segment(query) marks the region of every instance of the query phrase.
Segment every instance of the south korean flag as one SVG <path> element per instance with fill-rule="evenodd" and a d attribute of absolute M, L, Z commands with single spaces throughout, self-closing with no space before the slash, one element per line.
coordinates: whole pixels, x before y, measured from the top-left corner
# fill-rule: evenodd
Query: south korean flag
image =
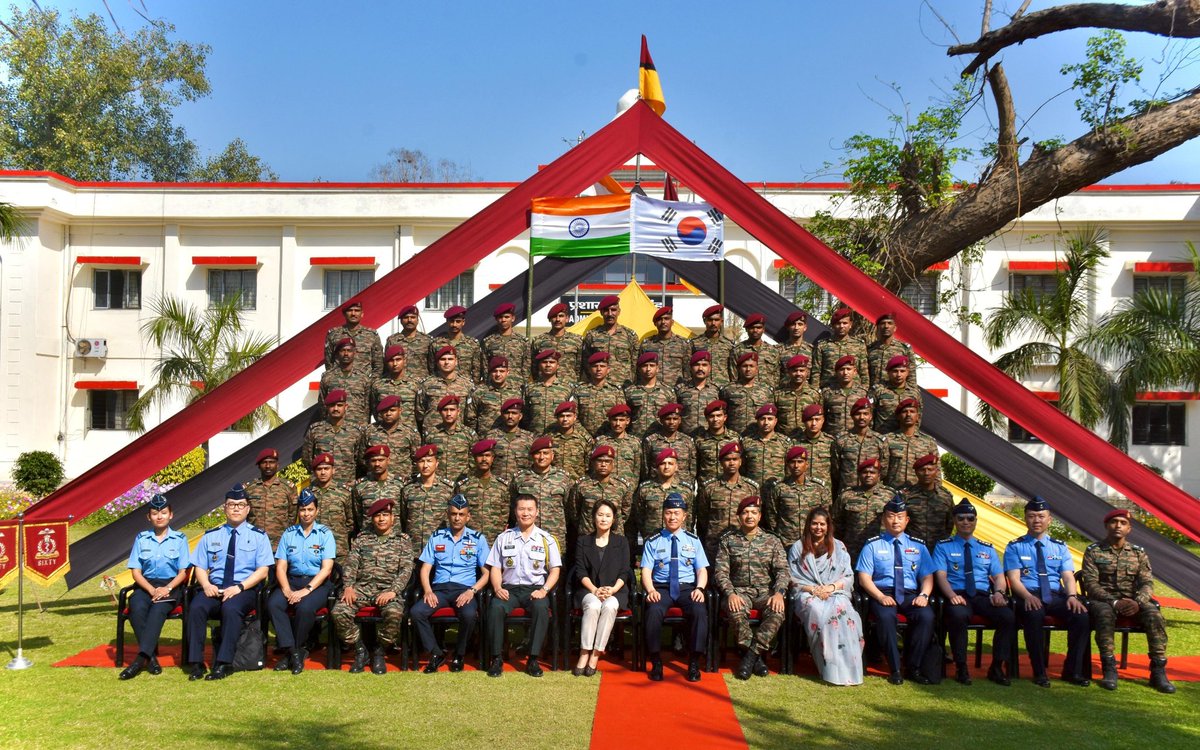
<path fill-rule="evenodd" d="M 631 205 L 631 251 L 640 254 L 691 261 L 721 260 L 724 256 L 723 232 L 724 228 L 724 215 L 709 204 L 659 200 L 633 193 Z"/>

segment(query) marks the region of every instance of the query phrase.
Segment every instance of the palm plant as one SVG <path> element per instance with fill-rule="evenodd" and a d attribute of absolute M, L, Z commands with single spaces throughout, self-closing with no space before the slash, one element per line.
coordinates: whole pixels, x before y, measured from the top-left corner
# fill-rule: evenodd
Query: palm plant
<path fill-rule="evenodd" d="M 12 240 L 18 233 L 23 223 L 23 218 L 17 210 L 9 203 L 0 202 L 0 240 Z"/>
<path fill-rule="evenodd" d="M 985 340 L 993 350 L 1004 348 L 1012 337 L 1023 337 L 1031 340 L 999 356 L 993 364 L 1016 380 L 1026 379 L 1036 368 L 1049 364 L 1053 368 L 1059 396 L 1057 408 L 1085 427 L 1092 429 L 1108 416 L 1114 399 L 1114 384 L 1111 375 L 1084 347 L 1093 329 L 1090 302 L 1094 290 L 1093 271 L 1108 257 L 1106 232 L 1101 228 L 1086 228 L 1065 236 L 1065 270 L 1058 272 L 1055 289 L 1040 293 L 1027 289 L 1006 295 L 1001 306 L 990 311 L 984 327 Z M 1005 419 L 993 405 L 981 402 L 977 413 L 981 421 L 988 429 L 999 430 L 1005 426 Z M 1055 450 L 1054 469 L 1065 474 L 1068 467 L 1066 456 Z"/>
<path fill-rule="evenodd" d="M 159 360 L 153 370 L 156 380 L 134 403 L 129 413 L 129 427 L 139 432 L 145 430 L 145 415 L 152 406 L 179 401 L 189 404 L 197 400 L 207 391 L 223 383 L 268 353 L 278 343 L 275 338 L 244 329 L 241 300 L 236 297 L 217 306 L 200 309 L 171 295 L 165 295 L 152 301 L 148 307 L 154 316 L 142 324 L 142 332 L 159 351 Z M 252 431 L 260 427 L 276 427 L 283 421 L 270 404 L 264 404 L 235 422 L 232 429 Z"/>
<path fill-rule="evenodd" d="M 1139 292 L 1102 318 L 1088 343 L 1096 355 L 1121 363 L 1116 372 L 1116 402 L 1113 406 L 1113 443 L 1125 449 L 1129 444 L 1129 414 L 1139 392 L 1180 387 L 1200 392 L 1200 253 L 1192 242 L 1186 242 L 1193 270 L 1180 294 L 1160 289 L 1149 289 Z"/>

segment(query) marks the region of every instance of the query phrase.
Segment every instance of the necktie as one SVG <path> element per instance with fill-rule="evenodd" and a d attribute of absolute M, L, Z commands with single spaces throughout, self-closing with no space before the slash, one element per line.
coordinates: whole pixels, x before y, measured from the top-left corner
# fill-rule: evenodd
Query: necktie
<path fill-rule="evenodd" d="M 236 548 L 237 530 L 232 528 L 230 535 L 226 553 L 222 584 L 223 588 L 234 585 L 235 552 Z"/>
<path fill-rule="evenodd" d="M 894 558 L 893 569 L 893 598 L 898 605 L 902 604 L 904 599 L 904 563 L 902 545 L 898 539 L 893 539 L 893 554 Z"/>
<path fill-rule="evenodd" d="M 1043 542 L 1039 539 L 1036 543 L 1036 561 L 1039 591 L 1039 597 L 1045 603 L 1049 603 L 1051 596 L 1049 578 L 1043 548 Z"/>
<path fill-rule="evenodd" d="M 974 576 L 972 556 L 969 541 L 966 541 L 963 546 L 965 585 L 965 593 L 968 598 L 973 597 L 977 594 L 976 582 Z"/>
<path fill-rule="evenodd" d="M 672 533 L 671 540 L 671 557 L 669 565 L 669 592 L 672 599 L 678 599 L 680 592 L 679 565 L 678 558 L 679 553 L 678 544 L 678 540 Z"/>

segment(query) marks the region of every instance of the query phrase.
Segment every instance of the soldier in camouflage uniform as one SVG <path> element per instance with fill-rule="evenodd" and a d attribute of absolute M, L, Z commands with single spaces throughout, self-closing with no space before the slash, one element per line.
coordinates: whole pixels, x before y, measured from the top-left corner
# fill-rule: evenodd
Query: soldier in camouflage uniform
<path fill-rule="evenodd" d="M 520 399 L 522 395 L 521 384 L 510 377 L 513 371 L 509 360 L 503 355 L 489 357 L 486 382 L 474 387 L 470 395 L 469 412 L 465 416 L 466 425 L 482 435 L 495 428 L 498 423 L 502 405 L 511 399 Z"/>
<path fill-rule="evenodd" d="M 365 430 L 362 426 L 348 422 L 345 418 L 347 393 L 341 389 L 334 389 L 325 398 L 323 402 L 326 410 L 326 418 L 314 423 L 307 429 L 302 448 L 302 460 L 310 464 L 314 457 L 321 453 L 330 453 L 343 472 L 343 481 L 352 482 L 356 477 L 363 452 L 366 447 Z"/>
<path fill-rule="evenodd" d="M 696 466 L 695 447 L 693 439 L 681 431 L 682 417 L 682 406 L 677 403 L 668 403 L 659 408 L 657 415 L 659 422 L 657 431 L 652 432 L 643 439 L 643 466 L 650 465 L 651 458 L 667 448 L 672 449 L 675 453 L 678 466 L 677 471 L 678 475 L 683 481 L 694 482 L 696 475 Z"/>
<path fill-rule="evenodd" d="M 445 506 L 455 493 L 454 485 L 439 472 L 438 447 L 428 444 L 419 447 L 415 455 L 417 476 L 402 488 L 399 502 L 403 529 L 414 539 L 428 539 L 441 525 L 445 518 Z"/>
<path fill-rule="evenodd" d="M 787 436 L 777 431 L 778 417 L 776 404 L 770 403 L 760 407 L 756 413 L 756 424 L 742 439 L 744 455 L 744 474 L 761 486 L 769 480 L 782 478 L 785 473 L 785 460 L 787 451 L 794 444 Z"/>
<path fill-rule="evenodd" d="M 344 338 L 350 338 L 354 341 L 359 354 L 355 367 L 366 372 L 368 379 L 372 378 L 380 373 L 383 367 L 382 348 L 378 332 L 374 329 L 361 325 L 362 313 L 362 303 L 353 299 L 342 306 L 344 324 L 330 329 L 325 337 L 324 358 L 326 368 L 331 369 L 336 366 L 336 344 Z"/>
<path fill-rule="evenodd" d="M 381 499 L 368 509 L 372 527 L 356 537 L 343 570 L 344 590 L 331 614 L 339 637 L 348 649 L 353 649 L 355 656 L 350 672 L 361 673 L 367 662 L 367 650 L 355 617 L 359 609 L 366 606 L 378 606 L 382 619 L 376 630 L 376 645 L 371 657 L 371 669 L 374 674 L 386 673 L 385 653 L 387 648 L 398 644 L 405 611 L 405 593 L 411 576 L 415 554 L 410 538 L 395 526 L 394 503 L 392 499 Z"/>
<path fill-rule="evenodd" d="M 514 503 L 518 496 L 527 495 L 536 498 L 539 503 L 539 527 L 552 535 L 562 549 L 566 549 L 564 542 L 567 538 L 567 519 L 569 496 L 574 481 L 566 472 L 554 466 L 555 452 L 553 439 L 543 436 L 535 440 L 531 447 L 531 468 L 518 473 L 510 482 L 510 495 Z"/>
<path fill-rule="evenodd" d="M 747 495 L 737 506 L 738 528 L 725 533 L 719 542 L 713 579 L 721 595 L 721 608 L 736 629 L 738 644 L 743 653 L 742 661 L 734 673 L 736 678 L 746 681 L 753 673 L 764 677 L 769 673 L 764 657 L 785 620 L 785 596 L 790 583 L 790 575 L 784 547 L 777 537 L 759 528 L 761 517 L 761 498 Z M 752 631 L 749 617 L 751 610 L 759 610 L 760 623 L 757 632 Z"/>
<path fill-rule="evenodd" d="M 624 388 L 625 401 L 632 409 L 633 423 L 629 431 L 636 436 L 645 438 L 656 426 L 656 415 L 660 407 L 673 401 L 675 389 L 660 382 L 658 376 L 659 369 L 658 354 L 654 352 L 646 352 L 637 358 L 637 382 L 627 384 Z"/>
<path fill-rule="evenodd" d="M 690 339 L 689 343 L 693 354 L 705 351 L 710 354 L 711 378 L 718 388 L 731 381 L 727 365 L 734 343 L 723 335 L 724 309 L 722 305 L 714 305 L 705 309 L 701 315 L 705 330 L 703 334 Z"/>
<path fill-rule="evenodd" d="M 432 348 L 432 337 L 417 330 L 420 320 L 419 310 L 413 305 L 407 305 L 400 312 L 401 331 L 388 337 L 386 347 L 400 346 L 405 349 L 407 364 L 406 370 L 410 378 L 418 383 L 433 373 L 429 365 Z"/>
<path fill-rule="evenodd" d="M 574 384 L 559 376 L 560 353 L 552 350 L 543 350 L 534 357 L 538 367 L 538 378 L 524 386 L 523 399 L 525 406 L 523 428 L 536 435 L 541 435 L 554 423 L 553 412 L 562 401 L 571 400 Z"/>
<path fill-rule="evenodd" d="M 922 399 L 920 389 L 910 380 L 909 360 L 902 356 L 896 356 L 886 363 L 886 379 L 873 385 L 870 390 L 871 398 L 875 405 L 873 428 L 876 432 L 885 433 L 894 431 L 899 428 L 895 415 L 897 406 L 905 399 L 912 399 L 920 403 Z"/>
<path fill-rule="evenodd" d="M 391 472 L 390 467 L 391 449 L 386 445 L 372 445 L 365 450 L 368 474 L 351 486 L 351 503 L 354 514 L 354 533 L 362 532 L 367 524 L 367 510 L 377 501 L 381 499 L 398 500 L 407 481 L 406 477 L 399 476 Z"/>
<path fill-rule="evenodd" d="M 560 352 L 560 368 L 565 379 L 572 382 L 582 382 L 586 376 L 582 357 L 583 337 L 567 330 L 569 319 L 568 306 L 560 301 L 551 307 L 547 315 L 551 327 L 549 332 L 536 335 L 532 340 L 530 348 L 530 359 L 539 352 L 546 350 L 553 350 Z M 531 375 L 536 376 L 536 362 Z"/>
<path fill-rule="evenodd" d="M 779 431 L 788 435 L 792 435 L 803 428 L 803 409 L 810 404 L 823 404 L 821 392 L 809 384 L 810 357 L 798 353 L 785 361 L 787 377 L 784 383 L 774 390 L 774 402 L 779 410 Z"/>
<path fill-rule="evenodd" d="M 489 539 L 494 539 L 510 525 L 510 489 L 508 481 L 494 473 L 496 440 L 484 439 L 471 446 L 474 469 L 470 474 L 459 478 L 455 484 L 455 492 L 466 497 L 472 510 L 471 523 Z"/>
<path fill-rule="evenodd" d="M 519 427 L 523 418 L 524 402 L 518 398 L 512 398 L 501 404 L 500 421 L 499 426 L 485 434 L 485 438 L 495 442 L 493 472 L 497 476 L 508 482 L 518 471 L 529 468 L 529 450 L 536 436 L 532 433 Z M 488 534 L 488 539 L 494 539 L 494 535 Z"/>
<path fill-rule="evenodd" d="M 346 336 L 335 343 L 336 366 L 325 371 L 321 377 L 318 397 L 323 402 L 331 391 L 337 389 L 344 390 L 348 395 L 346 419 L 365 428 L 369 424 L 370 414 L 370 395 L 373 376 L 363 369 L 355 366 L 356 352 L 354 340 Z"/>
<path fill-rule="evenodd" d="M 456 305 L 448 309 L 444 314 L 448 331 L 446 335 L 434 337 L 431 347 L 436 352 L 446 346 L 453 347 L 457 355 L 459 375 L 473 384 L 480 379 L 484 364 L 482 350 L 478 340 L 463 333 L 467 311 L 465 307 Z M 436 362 L 430 361 L 431 367 L 436 373 Z"/>
<path fill-rule="evenodd" d="M 867 356 L 869 381 L 872 386 L 882 383 L 886 380 L 886 370 L 891 360 L 897 357 L 904 357 L 910 369 L 909 382 L 916 388 L 915 354 L 908 344 L 895 339 L 896 325 L 894 314 L 889 312 L 879 316 L 876 321 L 876 339 L 867 346 Z"/>
<path fill-rule="evenodd" d="M 619 323 L 620 303 L 618 296 L 610 295 L 603 298 L 599 304 L 599 311 L 603 319 L 603 324 L 588 331 L 584 338 L 582 356 L 587 362 L 593 353 L 608 352 L 611 356 L 609 362 L 611 379 L 619 386 L 633 379 L 633 366 L 640 344 L 639 336 L 631 329 Z"/>
<path fill-rule="evenodd" d="M 412 375 L 407 366 L 407 350 L 401 345 L 388 345 L 384 353 L 384 373 L 372 381 L 370 389 L 370 403 L 372 411 L 376 411 L 380 401 L 389 396 L 398 396 L 402 418 L 415 429 L 417 425 L 415 421 L 417 398 L 420 389 L 421 379 Z"/>
<path fill-rule="evenodd" d="M 317 521 L 329 527 L 334 537 L 336 548 L 336 562 L 340 565 L 344 566 L 350 547 L 350 540 L 354 531 L 356 517 L 349 484 L 335 478 L 336 467 L 335 460 L 331 454 L 323 453 L 314 457 L 311 466 L 313 476 L 309 488 L 318 499 L 318 512 Z"/>
<path fill-rule="evenodd" d="M 738 370 L 737 381 L 725 385 L 721 390 L 721 400 L 726 402 L 728 415 L 727 424 L 729 428 L 740 434 L 745 434 L 747 430 L 754 422 L 754 416 L 758 408 L 765 404 L 774 402 L 774 389 L 759 376 L 761 365 L 758 352 L 748 351 L 739 353 L 735 351 Z"/>
<path fill-rule="evenodd" d="M 611 356 L 608 352 L 598 352 L 589 356 L 586 362 L 587 380 L 574 386 L 571 398 L 579 404 L 579 421 L 588 432 L 595 436 L 603 429 L 607 422 L 609 412 L 615 405 L 626 405 L 625 393 L 621 386 L 612 381 L 610 364 Z"/>
<path fill-rule="evenodd" d="M 726 532 L 737 528 L 737 506 L 744 497 L 758 496 L 761 487 L 758 483 L 742 475 L 743 449 L 739 443 L 727 443 L 721 447 L 719 454 L 722 470 L 721 476 L 704 483 L 699 491 L 696 505 L 697 521 L 697 532 L 704 543 L 706 552 L 716 553 L 719 540 Z"/>
<path fill-rule="evenodd" d="M 847 355 L 837 361 L 836 380 L 833 385 L 822 389 L 822 403 L 825 416 L 825 431 L 835 438 L 852 426 L 852 406 L 861 399 L 869 398 L 867 388 L 859 382 L 857 372 L 857 362 L 853 356 Z"/>
<path fill-rule="evenodd" d="M 808 474 L 809 461 L 807 447 L 798 445 L 790 448 L 786 455 L 786 475 L 783 479 L 770 481 L 763 487 L 764 521 L 787 549 L 803 536 L 805 518 L 812 509 L 820 507 L 828 509 L 832 505 L 830 487 L 822 481 Z"/>
<path fill-rule="evenodd" d="M 438 412 L 441 416 L 441 421 L 426 431 L 425 442 L 438 447 L 439 470 L 447 477 L 455 478 L 468 472 L 472 463 L 470 456 L 470 446 L 479 439 L 478 433 L 461 423 L 460 418 L 461 411 L 458 396 L 446 395 L 438 405 Z"/>
<path fill-rule="evenodd" d="M 898 431 L 887 434 L 889 461 L 884 471 L 885 483 L 890 486 L 897 487 L 917 482 L 917 478 L 913 469 L 913 462 L 921 456 L 937 453 L 937 443 L 933 438 L 918 429 L 920 419 L 919 412 L 921 401 L 912 399 L 905 399 L 898 404 L 895 413 L 899 427 Z"/>
<path fill-rule="evenodd" d="M 439 420 L 438 405 L 444 397 L 451 395 L 458 396 L 460 405 L 469 401 L 470 394 L 475 385 L 474 381 L 460 370 L 460 361 L 453 346 L 443 346 L 434 353 L 436 374 L 423 380 L 417 398 L 417 418 L 420 428 L 423 433 Z"/>
<path fill-rule="evenodd" d="M 696 434 L 693 440 L 697 469 L 697 483 L 702 486 L 706 482 L 721 475 L 722 471 L 719 455 L 720 448 L 729 443 L 741 443 L 741 434 L 727 428 L 727 404 L 723 401 L 718 399 L 710 402 L 703 408 L 707 426 Z"/>
<path fill-rule="evenodd" d="M 822 404 L 813 404 L 805 407 L 802 413 L 803 429 L 792 436 L 795 444 L 804 446 L 807 450 L 809 458 L 809 475 L 822 481 L 832 490 L 833 484 L 833 438 L 824 431 L 824 412 Z"/>
<path fill-rule="evenodd" d="M 631 548 L 636 548 L 662 528 L 663 504 L 668 494 L 678 493 L 691 508 L 695 495 L 691 481 L 680 481 L 677 476 L 678 464 L 673 450 L 667 449 L 655 457 L 652 477 L 639 485 L 634 495 L 633 508 L 630 517 L 628 537 L 631 542 Z M 693 525 L 692 518 L 685 518 L 684 525 L 685 530 Z M 633 549 L 634 555 L 640 559 L 640 549 Z"/>
<path fill-rule="evenodd" d="M 631 421 L 631 411 L 627 404 L 621 403 L 615 405 L 608 410 L 608 428 L 596 437 L 596 446 L 611 446 L 615 452 L 615 474 L 623 479 L 633 488 L 637 487 L 644 472 L 643 443 L 627 431 Z"/>
<path fill-rule="evenodd" d="M 749 352 L 756 353 L 758 379 L 764 385 L 772 388 L 778 383 L 779 355 L 778 349 L 763 339 L 766 321 L 765 316 L 759 313 L 754 313 L 745 318 L 744 329 L 747 337 L 734 345 L 728 355 L 726 367 L 731 382 L 737 381 L 740 375 L 742 356 Z"/>
<path fill-rule="evenodd" d="M 481 343 L 482 355 L 482 362 L 487 363 L 487 369 L 482 371 L 479 376 L 480 380 L 486 380 L 490 369 L 490 360 L 496 357 L 505 358 L 508 363 L 509 375 L 515 385 L 523 384 L 530 379 L 530 363 L 529 342 L 522 336 L 516 333 L 513 327 L 516 320 L 514 304 L 504 303 L 495 308 L 494 315 L 497 325 L 497 331 L 486 336 Z"/>
<path fill-rule="evenodd" d="M 793 381 L 791 374 L 791 361 L 798 356 L 802 356 L 811 361 L 812 347 L 805 339 L 805 335 L 807 328 L 807 313 L 798 310 L 789 314 L 785 321 L 784 330 L 785 335 L 776 347 L 779 363 L 779 368 L 776 381 L 777 388 L 782 388 Z"/>
<path fill-rule="evenodd" d="M 577 404 L 573 401 L 564 401 L 556 408 L 555 417 L 557 424 L 549 429 L 546 434 L 552 438 L 555 453 L 554 466 L 565 471 L 574 482 L 586 474 L 590 455 L 596 441 L 577 422 Z"/>
<path fill-rule="evenodd" d="M 1152 568 L 1146 552 L 1142 547 L 1127 542 L 1126 538 L 1131 529 L 1129 510 L 1115 508 L 1103 517 L 1107 535 L 1104 541 L 1092 544 L 1083 553 L 1082 578 L 1095 635 L 1095 641 L 1100 653 L 1103 673 L 1100 686 L 1109 690 L 1116 690 L 1118 678 L 1114 649 L 1114 630 L 1119 616 L 1136 621 L 1146 632 L 1150 665 L 1150 686 L 1163 693 L 1175 693 L 1175 688 L 1166 675 L 1166 656 L 1167 636 L 1164 619 L 1154 595 Z"/>
<path fill-rule="evenodd" d="M 691 355 L 689 360 L 690 378 L 676 384 L 674 401 L 681 404 L 683 408 L 681 431 L 690 436 L 695 436 L 704 426 L 704 409 L 711 402 L 719 399 L 720 389 L 712 380 L 711 353 L 702 350 Z"/>
<path fill-rule="evenodd" d="M 273 548 L 277 546 L 282 533 L 293 523 L 296 516 L 296 502 L 297 494 L 294 485 L 278 473 L 279 468 L 278 451 L 273 448 L 265 448 L 258 455 L 256 461 L 260 474 L 259 478 L 244 483 L 244 488 L 250 507 L 248 521 L 266 532 Z"/>
<path fill-rule="evenodd" d="M 908 528 L 910 535 L 926 540 L 932 552 L 937 542 L 952 533 L 954 527 L 953 516 L 954 500 L 952 494 L 942 485 L 939 469 L 939 459 L 936 450 L 917 459 L 912 463 L 917 482 L 901 486 L 900 491 L 905 496 L 910 521 Z"/>
<path fill-rule="evenodd" d="M 384 397 L 376 406 L 377 423 L 373 425 L 366 431 L 366 445 L 387 445 L 391 451 L 389 464 L 391 472 L 403 481 L 407 481 L 413 474 L 413 455 L 422 442 L 419 435 L 409 422 L 400 420 L 402 412 L 398 396 L 390 395 Z"/>
<path fill-rule="evenodd" d="M 569 520 L 573 540 L 582 535 L 595 533 L 593 514 L 595 504 L 602 499 L 610 501 L 618 511 L 613 522 L 613 528 L 619 530 L 625 528 L 633 503 L 633 486 L 615 474 L 615 451 L 611 446 L 599 445 L 590 453 L 590 469 L 587 475 L 580 479 L 573 485 L 569 498 L 568 506 L 572 514 Z"/>
<path fill-rule="evenodd" d="M 830 322 L 832 337 L 821 340 L 814 347 L 812 358 L 812 371 L 810 375 L 810 384 L 819 388 L 827 388 L 835 385 L 838 363 L 846 356 L 853 357 L 855 362 L 866 366 L 867 352 L 864 342 L 850 334 L 853 323 L 853 312 L 847 308 L 839 308 L 832 314 Z"/>
<path fill-rule="evenodd" d="M 833 443 L 833 459 L 834 475 L 833 490 L 835 494 L 856 483 L 859 463 L 868 458 L 879 459 L 882 476 L 888 476 L 889 458 L 887 437 L 871 430 L 872 408 L 868 398 L 861 398 L 851 406 L 851 415 L 853 422 L 851 429 L 837 436 Z"/>
<path fill-rule="evenodd" d="M 879 533 L 883 508 L 896 494 L 895 490 L 880 483 L 880 468 L 878 459 L 867 458 L 858 467 L 858 484 L 841 491 L 834 504 L 833 512 L 835 521 L 852 559 L 856 560 L 866 541 Z"/>
<path fill-rule="evenodd" d="M 687 379 L 689 372 L 688 363 L 692 352 L 689 340 L 673 332 L 673 309 L 669 306 L 665 306 L 654 312 L 653 319 L 657 332 L 643 340 L 638 354 L 654 353 L 658 355 L 659 370 L 658 375 L 659 382 L 672 388 L 679 382 Z"/>

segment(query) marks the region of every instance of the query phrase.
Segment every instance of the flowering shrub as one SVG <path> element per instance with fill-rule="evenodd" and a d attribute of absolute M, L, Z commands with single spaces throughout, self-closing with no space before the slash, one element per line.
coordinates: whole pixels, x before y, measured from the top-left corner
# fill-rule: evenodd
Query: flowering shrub
<path fill-rule="evenodd" d="M 174 461 L 152 476 L 151 480 L 162 485 L 168 485 L 172 486 L 181 484 L 203 471 L 206 465 L 206 455 L 203 446 L 198 446 Z"/>
<path fill-rule="evenodd" d="M 146 480 L 119 496 L 85 518 L 83 522 L 92 525 L 106 525 L 141 507 L 149 500 L 152 495 L 165 492 L 175 486 L 174 484 L 159 484 L 151 480 Z"/>
<path fill-rule="evenodd" d="M 28 494 L 14 488 L 0 487 L 0 520 L 16 518 L 19 513 L 28 509 L 35 499 Z"/>

